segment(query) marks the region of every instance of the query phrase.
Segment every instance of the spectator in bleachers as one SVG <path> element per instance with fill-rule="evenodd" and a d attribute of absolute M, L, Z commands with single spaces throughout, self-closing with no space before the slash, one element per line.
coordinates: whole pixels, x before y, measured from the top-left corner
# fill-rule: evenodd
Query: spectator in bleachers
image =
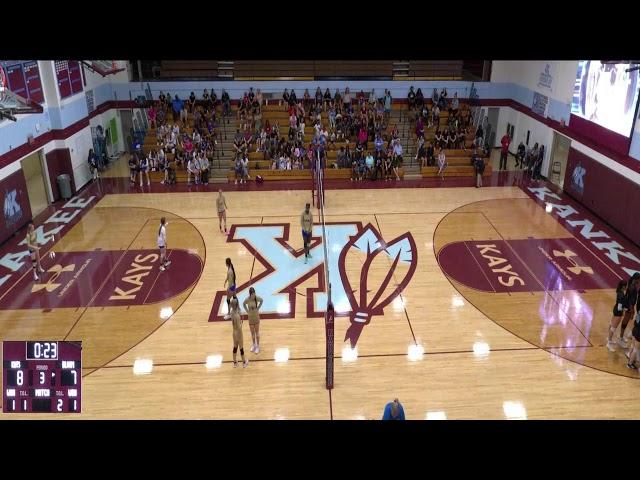
<path fill-rule="evenodd" d="M 456 130 L 450 129 L 448 133 L 447 140 L 447 145 L 449 149 L 454 149 L 457 141 L 457 135 L 455 131 Z"/>
<path fill-rule="evenodd" d="M 456 148 L 461 148 L 466 151 L 466 142 L 465 138 L 467 133 L 466 128 L 460 127 L 459 128 L 457 134 L 457 144 Z"/>
<path fill-rule="evenodd" d="M 472 159 L 472 164 L 474 167 L 476 178 L 476 188 L 479 188 L 483 186 L 482 180 L 482 176 L 485 169 L 485 164 L 483 158 L 478 154 L 476 149 L 473 154 Z"/>
<path fill-rule="evenodd" d="M 519 168 L 524 166 L 526 153 L 526 148 L 524 144 L 521 139 L 521 141 L 518 146 L 517 150 L 516 159 L 516 168 Z"/>
<path fill-rule="evenodd" d="M 375 90 L 373 87 L 369 95 L 368 100 L 369 105 L 370 109 L 374 108 L 377 101 Z"/>
<path fill-rule="evenodd" d="M 186 166 L 187 174 L 187 185 L 191 185 L 191 178 L 193 175 L 196 185 L 200 184 L 199 183 L 199 178 L 200 174 L 199 163 L 194 160 L 191 156 L 187 160 L 187 168 Z"/>
<path fill-rule="evenodd" d="M 424 139 L 420 137 L 419 141 L 416 155 L 415 159 L 421 166 L 422 167 L 426 166 L 426 148 L 425 146 Z"/>
<path fill-rule="evenodd" d="M 457 96 L 457 93 L 454 93 L 454 96 L 451 102 L 451 105 L 449 111 L 450 115 L 458 116 L 459 106 L 459 100 Z"/>
<path fill-rule="evenodd" d="M 416 93 L 415 99 L 415 103 L 416 107 L 419 111 L 421 111 L 425 103 L 424 101 L 424 97 L 423 93 L 419 87 Z"/>
<path fill-rule="evenodd" d="M 327 110 L 332 101 L 332 98 L 330 92 L 328 88 L 326 88 L 323 98 L 324 102 L 324 106 L 325 110 Z"/>
<path fill-rule="evenodd" d="M 297 102 L 297 98 L 294 90 L 292 89 L 290 93 L 289 102 L 290 105 L 295 105 Z"/>
<path fill-rule="evenodd" d="M 339 151 L 337 154 L 337 161 L 336 161 L 338 168 L 347 168 L 346 159 L 345 147 L 341 146 Z"/>
<path fill-rule="evenodd" d="M 386 90 L 386 94 L 384 99 L 384 103 L 385 117 L 388 119 L 390 117 L 392 102 L 392 97 L 390 91 L 391 90 Z"/>
<path fill-rule="evenodd" d="M 440 109 L 438 105 L 434 105 L 432 112 L 433 124 L 437 130 L 439 129 L 440 121 Z"/>
<path fill-rule="evenodd" d="M 358 140 L 361 144 L 366 145 L 368 139 L 368 135 L 367 130 L 363 124 L 360 128 L 358 135 Z"/>
<path fill-rule="evenodd" d="M 336 88 L 336 93 L 333 94 L 333 101 L 336 102 L 336 108 L 338 108 L 342 103 L 342 95 L 340 95 L 340 89 Z"/>
<path fill-rule="evenodd" d="M 187 104 L 187 108 L 189 113 L 193 113 L 195 109 L 196 99 L 194 92 L 192 91 L 190 94 Z"/>
<path fill-rule="evenodd" d="M 416 123 L 416 134 L 417 138 L 422 139 L 424 139 L 425 129 L 422 117 L 419 117 Z"/>
<path fill-rule="evenodd" d="M 306 88 L 303 95 L 303 103 L 306 109 L 309 109 L 311 105 L 311 97 L 308 88 Z"/>
<path fill-rule="evenodd" d="M 400 180 L 398 167 L 402 166 L 403 162 L 402 155 L 403 151 L 400 140 L 396 139 L 393 146 L 393 152 L 392 167 L 397 180 Z"/>
<path fill-rule="evenodd" d="M 230 98 L 227 92 L 223 88 L 222 92 L 221 99 L 223 110 L 223 116 L 227 118 L 230 114 L 231 110 L 230 102 Z"/>
<path fill-rule="evenodd" d="M 444 88 L 443 91 L 440 93 L 439 98 L 437 104 L 440 110 L 441 111 L 442 111 L 446 110 L 447 106 L 446 90 Z"/>
<path fill-rule="evenodd" d="M 427 143 L 426 152 L 426 156 L 427 166 L 434 166 L 435 164 L 435 151 L 434 147 L 430 142 Z"/>
<path fill-rule="evenodd" d="M 179 99 L 178 95 L 176 94 L 174 99 L 172 102 L 173 116 L 174 122 L 179 118 L 182 122 L 183 118 L 181 112 L 183 111 L 184 107 L 184 103 L 183 101 Z"/>
<path fill-rule="evenodd" d="M 155 129 L 157 126 L 156 119 L 157 113 L 155 108 L 153 104 L 151 104 L 149 108 L 147 110 L 147 115 L 149 119 L 151 129 Z"/>
<path fill-rule="evenodd" d="M 433 105 L 435 105 L 437 104 L 439 99 L 439 95 L 436 88 L 433 89 L 432 97 L 432 101 Z"/>
<path fill-rule="evenodd" d="M 348 87 L 346 87 L 345 92 L 343 98 L 343 104 L 345 111 L 348 110 L 351 106 L 351 95 L 350 91 Z"/>
<path fill-rule="evenodd" d="M 408 110 L 411 111 L 414 109 L 415 105 L 415 99 L 416 95 L 414 91 L 414 87 L 412 86 L 411 86 L 407 96 Z"/>
<path fill-rule="evenodd" d="M 444 173 L 447 166 L 446 157 L 444 151 L 441 147 L 439 150 L 438 157 L 438 176 L 440 176 L 444 181 Z"/>

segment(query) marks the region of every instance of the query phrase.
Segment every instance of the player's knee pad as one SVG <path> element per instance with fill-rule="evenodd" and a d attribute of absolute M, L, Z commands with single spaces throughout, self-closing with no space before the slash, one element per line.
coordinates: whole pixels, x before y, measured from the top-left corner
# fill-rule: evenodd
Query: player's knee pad
<path fill-rule="evenodd" d="M 233 353 L 236 354 L 238 349 L 237 345 L 236 347 L 233 348 Z"/>
<path fill-rule="evenodd" d="M 244 350 L 242 347 L 240 350 L 241 355 L 244 356 Z"/>

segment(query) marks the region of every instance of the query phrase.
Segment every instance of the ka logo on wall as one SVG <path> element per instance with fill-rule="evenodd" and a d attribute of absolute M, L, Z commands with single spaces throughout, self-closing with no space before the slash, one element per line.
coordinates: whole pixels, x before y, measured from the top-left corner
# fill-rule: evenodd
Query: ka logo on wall
<path fill-rule="evenodd" d="M 22 216 L 22 210 L 19 203 L 17 201 L 17 190 L 16 189 L 5 192 L 4 205 L 4 212 L 5 222 L 7 223 L 7 227 L 10 227 L 18 222 Z"/>
<path fill-rule="evenodd" d="M 572 184 L 575 190 L 582 194 L 584 190 L 584 178 L 586 173 L 586 169 L 579 163 L 574 169 L 572 175 Z"/>
<path fill-rule="evenodd" d="M 385 307 L 395 299 L 408 285 L 417 267 L 417 246 L 409 231 L 387 242 L 371 223 L 363 227 L 360 222 L 330 223 L 325 225 L 327 245 L 322 245 L 322 230 L 320 226 L 314 226 L 310 251 L 312 258 L 304 264 L 304 250 L 290 246 L 290 224 L 233 225 L 226 241 L 240 243 L 245 248 L 237 250 L 241 257 L 250 253 L 255 259 L 252 278 L 237 278 L 237 295 L 240 305 L 247 297 L 250 286 L 255 288 L 256 292 L 264 301 L 261 311 L 261 318 L 293 318 L 304 315 L 308 317 L 323 317 L 327 303 L 327 285 L 331 284 L 331 299 L 337 316 L 348 316 L 351 322 L 343 338 L 355 346 L 365 326 L 369 324 L 375 316 L 383 315 Z M 221 321 L 227 312 L 226 291 L 221 290 L 216 293 L 209 321 Z M 295 245 L 301 245 L 301 239 L 295 239 Z M 324 259 L 325 246 L 327 254 L 326 266 Z M 236 264 L 239 258 L 231 258 Z"/>

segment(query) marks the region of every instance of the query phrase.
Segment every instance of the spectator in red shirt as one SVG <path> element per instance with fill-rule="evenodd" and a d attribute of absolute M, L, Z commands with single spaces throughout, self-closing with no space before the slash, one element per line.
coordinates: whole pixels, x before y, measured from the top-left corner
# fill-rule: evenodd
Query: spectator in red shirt
<path fill-rule="evenodd" d="M 509 147 L 511 140 L 507 133 L 501 138 L 501 148 L 500 163 L 499 170 L 507 170 L 507 160 L 509 151 Z"/>

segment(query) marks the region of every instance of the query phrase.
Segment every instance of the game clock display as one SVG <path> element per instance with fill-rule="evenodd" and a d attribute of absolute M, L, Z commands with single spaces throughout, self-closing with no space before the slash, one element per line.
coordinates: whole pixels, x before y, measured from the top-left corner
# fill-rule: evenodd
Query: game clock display
<path fill-rule="evenodd" d="M 82 342 L 56 341 L 4 341 L 2 350 L 3 354 L 3 413 L 79 413 L 81 409 L 81 374 Z"/>

